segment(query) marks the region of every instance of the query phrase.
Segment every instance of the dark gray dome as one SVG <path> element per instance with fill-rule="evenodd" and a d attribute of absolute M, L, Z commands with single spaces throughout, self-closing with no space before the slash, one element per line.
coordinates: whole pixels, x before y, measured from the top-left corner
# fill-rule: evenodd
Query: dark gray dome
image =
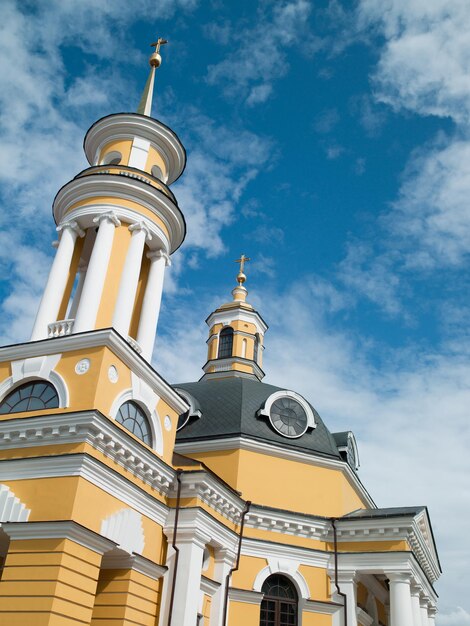
<path fill-rule="evenodd" d="M 202 414 L 199 418 L 190 418 L 185 426 L 177 433 L 176 442 L 184 442 L 219 439 L 240 436 L 276 444 L 283 447 L 293 448 L 301 451 L 341 458 L 334 439 L 313 407 L 309 405 L 313 411 L 317 427 L 309 430 L 299 438 L 287 438 L 277 432 L 266 416 L 257 416 L 258 412 L 272 394 L 288 390 L 260 382 L 251 378 L 234 376 L 225 378 L 204 379 L 197 382 L 174 385 L 175 389 L 181 389 L 193 397 Z"/>

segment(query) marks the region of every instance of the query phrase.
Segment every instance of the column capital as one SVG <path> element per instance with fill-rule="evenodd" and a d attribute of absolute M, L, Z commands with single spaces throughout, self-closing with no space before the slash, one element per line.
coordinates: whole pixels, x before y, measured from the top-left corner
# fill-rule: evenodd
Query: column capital
<path fill-rule="evenodd" d="M 438 610 L 436 606 L 432 605 L 429 604 L 427 608 L 428 612 L 428 616 L 433 618 L 437 614 Z"/>
<path fill-rule="evenodd" d="M 413 596 L 420 597 L 422 593 L 422 587 L 417 583 L 413 581 L 412 580 L 410 589 L 412 597 Z"/>
<path fill-rule="evenodd" d="M 165 265 L 167 266 L 171 266 L 171 261 L 170 257 L 167 253 L 160 249 L 159 250 L 153 251 L 148 252 L 146 256 L 152 261 L 155 261 L 160 259 L 163 258 L 165 259 Z"/>
<path fill-rule="evenodd" d="M 85 231 L 81 229 L 77 222 L 75 220 L 71 220 L 60 224 L 57 226 L 56 231 L 60 233 L 66 229 L 69 229 L 80 237 L 84 237 L 85 235 Z"/>
<path fill-rule="evenodd" d="M 410 573 L 406 572 L 385 572 L 385 574 L 390 581 L 390 582 L 405 583 L 412 585 L 411 584 L 412 580 L 412 576 Z"/>
<path fill-rule="evenodd" d="M 145 233 L 145 237 L 147 241 L 151 241 L 152 237 L 150 230 L 146 224 L 145 222 L 141 221 L 138 222 L 134 223 L 129 226 L 128 229 L 131 233 L 144 231 L 143 232 Z"/>
<path fill-rule="evenodd" d="M 93 222 L 96 223 L 100 224 L 101 222 L 105 220 L 111 223 L 116 227 L 120 226 L 122 224 L 121 223 L 116 214 L 114 211 L 110 211 L 101 214 L 97 216 L 93 219 Z"/>
<path fill-rule="evenodd" d="M 235 552 L 227 548 L 216 548 L 214 552 L 214 558 L 216 563 L 223 563 L 230 566 L 230 567 L 234 564 L 236 560 L 236 556 L 237 556 Z"/>
<path fill-rule="evenodd" d="M 357 583 L 357 570 L 339 570 L 337 575 L 337 579 L 338 583 Z M 328 573 L 333 583 L 335 579 L 335 573 L 331 569 Z"/>
<path fill-rule="evenodd" d="M 428 609 L 430 603 L 430 599 L 426 596 L 422 594 L 420 596 L 420 607 L 426 609 Z"/>

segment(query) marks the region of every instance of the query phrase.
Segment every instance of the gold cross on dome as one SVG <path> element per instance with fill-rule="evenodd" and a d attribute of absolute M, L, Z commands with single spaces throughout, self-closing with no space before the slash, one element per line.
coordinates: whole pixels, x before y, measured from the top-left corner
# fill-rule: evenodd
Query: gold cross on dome
<path fill-rule="evenodd" d="M 240 273 L 243 273 L 244 271 L 245 262 L 252 260 L 243 254 L 242 254 L 240 258 L 241 259 L 235 260 L 236 263 L 240 263 Z"/>
<path fill-rule="evenodd" d="M 159 37 L 157 41 L 149 45 L 152 47 L 155 47 L 155 52 L 158 54 L 160 50 L 161 45 L 167 44 L 169 42 L 166 39 Z"/>

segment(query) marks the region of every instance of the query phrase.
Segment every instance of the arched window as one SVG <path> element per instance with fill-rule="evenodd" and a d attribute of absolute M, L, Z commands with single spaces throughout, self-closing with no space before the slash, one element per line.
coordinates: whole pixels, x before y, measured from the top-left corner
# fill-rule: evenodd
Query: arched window
<path fill-rule="evenodd" d="M 298 596 L 295 588 L 292 582 L 284 576 L 278 574 L 274 574 L 266 579 L 262 587 L 262 592 L 264 595 L 261 605 L 260 622 L 260 626 L 297 626 L 298 622 Z"/>
<path fill-rule="evenodd" d="M 256 362 L 254 363 L 258 363 L 259 347 L 260 339 L 259 341 L 259 336 L 258 332 L 255 336 L 254 347 L 254 353 L 253 360 Z"/>
<path fill-rule="evenodd" d="M 49 382 L 40 380 L 41 381 L 31 381 L 20 386 L 8 394 L 0 404 L 0 414 L 5 414 L 54 408 L 59 408 L 59 400 L 58 395 L 53 385 Z"/>
<path fill-rule="evenodd" d="M 121 405 L 116 416 L 116 421 L 123 425 L 128 430 L 145 443 L 150 446 L 151 444 L 151 431 L 149 422 L 147 416 L 139 405 L 132 401 L 127 401 Z"/>
<path fill-rule="evenodd" d="M 218 358 L 226 358 L 232 356 L 233 340 L 233 329 L 230 327 L 225 327 L 220 333 L 219 337 Z"/>

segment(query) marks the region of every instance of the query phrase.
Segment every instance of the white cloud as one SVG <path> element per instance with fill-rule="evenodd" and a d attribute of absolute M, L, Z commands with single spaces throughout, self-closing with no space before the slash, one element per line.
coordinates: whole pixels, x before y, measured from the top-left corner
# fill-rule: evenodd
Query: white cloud
<path fill-rule="evenodd" d="M 249 106 L 265 102 L 273 92 L 274 82 L 285 74 L 289 67 L 286 50 L 295 46 L 311 53 L 315 50 L 314 39 L 309 32 L 307 24 L 312 8 L 311 3 L 306 0 L 284 0 L 273 4 L 265 4 L 264 8 L 259 9 L 259 14 L 253 26 L 247 28 L 246 25 L 232 26 L 229 36 L 226 23 L 222 27 L 212 26 L 209 30 L 213 37 L 223 34 L 223 42 L 230 42 L 232 50 L 224 60 L 208 67 L 207 79 L 210 84 L 221 84 L 226 95 L 230 97 L 237 96 L 245 99 L 245 103 Z"/>
<path fill-rule="evenodd" d="M 470 613 L 461 607 L 457 607 L 457 609 L 449 613 L 445 614 L 438 614 L 436 622 L 438 626 L 463 626 L 466 624 L 470 624 Z"/>

